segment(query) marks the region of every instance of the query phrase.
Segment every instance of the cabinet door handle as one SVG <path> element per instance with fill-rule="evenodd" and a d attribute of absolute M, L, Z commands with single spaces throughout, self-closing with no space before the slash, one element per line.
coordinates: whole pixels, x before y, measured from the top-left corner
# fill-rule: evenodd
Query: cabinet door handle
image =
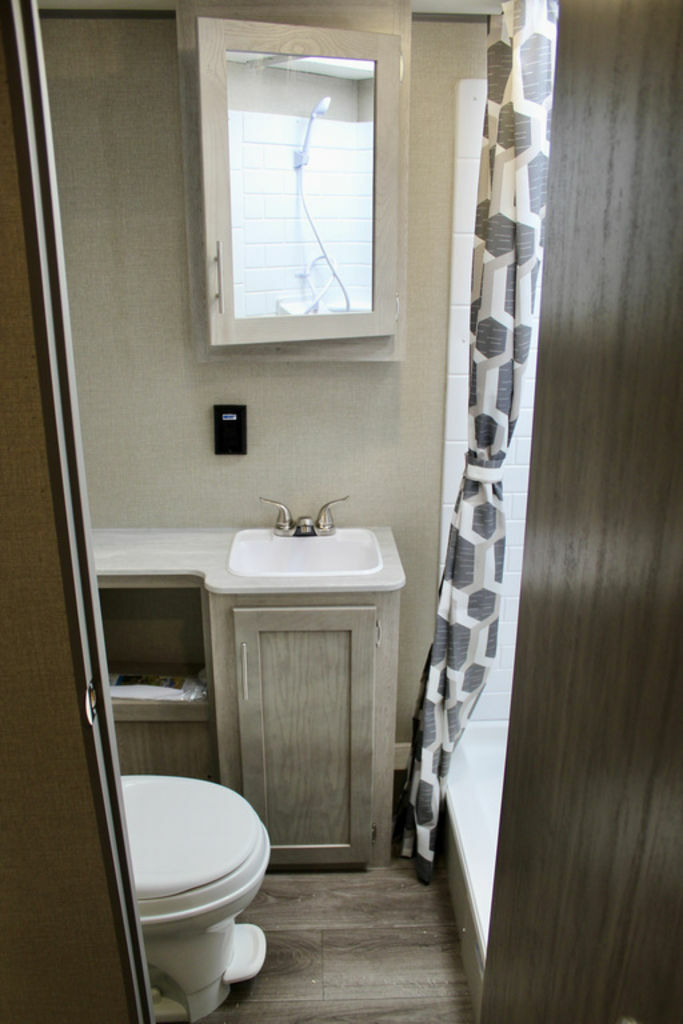
<path fill-rule="evenodd" d="M 247 655 L 247 643 L 243 641 L 240 645 L 241 668 L 242 680 L 242 691 L 244 700 L 248 702 L 248 678 Z"/>
<path fill-rule="evenodd" d="M 224 282 L 224 246 L 223 242 L 219 240 L 216 247 L 217 277 L 217 284 L 218 288 L 217 295 L 219 307 L 219 312 L 222 316 L 225 311 Z"/>

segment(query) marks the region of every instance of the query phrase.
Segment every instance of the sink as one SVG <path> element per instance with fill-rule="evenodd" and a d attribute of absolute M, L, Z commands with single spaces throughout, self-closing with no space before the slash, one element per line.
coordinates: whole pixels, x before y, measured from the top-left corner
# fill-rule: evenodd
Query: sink
<path fill-rule="evenodd" d="M 235 575 L 255 577 L 309 577 L 366 575 L 381 571 L 383 563 L 377 538 L 371 530 L 360 528 L 338 528 L 331 537 L 278 537 L 269 529 L 249 529 L 238 532 L 233 540 L 228 561 L 228 570 Z"/>

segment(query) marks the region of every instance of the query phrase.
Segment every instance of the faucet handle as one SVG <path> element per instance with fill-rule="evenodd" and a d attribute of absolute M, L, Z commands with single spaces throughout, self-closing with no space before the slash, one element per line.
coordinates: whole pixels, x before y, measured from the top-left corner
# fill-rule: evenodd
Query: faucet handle
<path fill-rule="evenodd" d="M 348 501 L 349 495 L 339 499 L 334 499 L 324 504 L 319 511 L 315 522 L 316 532 L 320 535 L 333 535 L 336 529 L 332 514 L 329 510 L 332 505 L 338 503 Z"/>
<path fill-rule="evenodd" d="M 278 535 L 290 536 L 295 527 L 292 515 L 287 506 L 280 502 L 263 497 L 259 497 L 261 501 L 275 506 L 279 509 L 277 519 L 272 531 Z"/>

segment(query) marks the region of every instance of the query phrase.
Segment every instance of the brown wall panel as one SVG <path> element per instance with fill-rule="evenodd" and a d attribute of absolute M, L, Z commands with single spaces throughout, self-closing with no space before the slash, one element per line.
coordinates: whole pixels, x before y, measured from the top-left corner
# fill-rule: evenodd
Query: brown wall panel
<path fill-rule="evenodd" d="M 482 1020 L 487 1024 L 615 1024 L 622 1014 L 647 1024 L 672 1024 L 683 1005 L 683 906 L 681 890 L 683 777 L 680 735 L 683 707 L 681 626 L 683 477 L 678 449 L 683 434 L 681 240 L 681 36 L 683 11 L 676 1 L 642 5 L 612 0 L 581 0 L 561 6 L 545 271 L 527 534 L 508 760 Z"/>
<path fill-rule="evenodd" d="M 91 764 L 77 686 L 48 462 L 54 439 L 45 436 L 36 346 L 45 343 L 39 316 L 33 317 L 28 267 L 36 255 L 25 244 L 17 156 L 3 40 L 8 41 L 9 5 L 0 29 L 0 320 L 2 336 L 0 347 L 0 579 L 0 662 L 3 708 L 0 718 L 0 887 L 2 1019 L 9 1022 L 67 1021 L 71 1024 L 88 1024 L 94 1019 L 118 1024 L 131 1019 L 109 882 L 109 851 L 103 851 L 90 777 Z M 24 184 L 29 169 L 21 165 Z"/>

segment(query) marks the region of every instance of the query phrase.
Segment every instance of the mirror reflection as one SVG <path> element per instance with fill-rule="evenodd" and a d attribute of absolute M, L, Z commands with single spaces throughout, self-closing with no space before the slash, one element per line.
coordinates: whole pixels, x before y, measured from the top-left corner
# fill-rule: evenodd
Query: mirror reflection
<path fill-rule="evenodd" d="M 370 60 L 305 57 L 263 53 L 226 51 L 234 302 L 236 318 L 366 313 L 373 309 L 373 234 L 375 62 Z"/>

